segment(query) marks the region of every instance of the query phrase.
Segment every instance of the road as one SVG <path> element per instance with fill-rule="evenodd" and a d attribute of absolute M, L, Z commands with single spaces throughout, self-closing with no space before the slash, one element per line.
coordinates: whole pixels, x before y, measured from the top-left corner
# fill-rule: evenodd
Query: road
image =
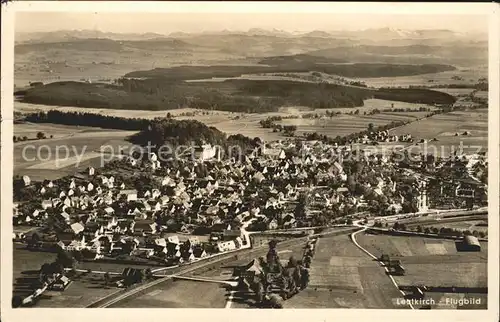
<path fill-rule="evenodd" d="M 340 308 L 344 307 L 365 308 L 403 308 L 395 304 L 396 300 L 404 296 L 395 280 L 388 275 L 375 256 L 359 245 L 355 238 L 357 234 L 367 229 L 370 225 L 363 225 L 360 219 L 353 224 L 360 229 L 356 232 L 347 230 L 340 232 L 338 236 L 326 236 L 319 238 L 321 242 L 311 268 L 311 286 L 286 302 L 286 307 L 296 308 L 307 307 Z M 267 254 L 267 247 L 250 248 L 249 241 L 246 248 L 233 253 L 220 256 L 165 272 L 168 276 L 112 296 L 108 299 L 103 299 L 90 307 L 185 307 L 228 308 L 251 307 L 255 305 L 241 294 L 225 289 L 223 283 L 210 282 L 214 280 L 229 280 L 230 272 L 221 266 L 247 264 L 250 260 Z M 284 260 L 292 256 L 301 258 L 303 244 L 307 238 L 298 238 L 280 243 L 279 250 Z M 175 279 L 175 276 L 209 279 L 208 281 L 202 281 L 183 279 Z M 250 234 L 243 229 L 245 239 L 250 240 Z M 407 215 L 391 216 L 391 220 L 401 218 Z"/>
<path fill-rule="evenodd" d="M 222 285 L 214 283 L 182 280 L 166 277 L 147 284 L 140 288 L 100 303 L 94 307 L 218 307 L 226 307 L 230 292 L 225 290 Z M 216 258 L 207 262 L 194 265 L 190 268 L 175 272 L 176 275 L 198 277 L 222 280 L 230 278 L 229 271 L 222 266 L 246 264 L 253 259 L 266 255 L 268 248 L 264 246 L 240 251 L 235 253 Z M 299 258 L 302 256 L 303 246 L 308 237 L 302 237 L 280 242 L 279 248 L 285 260 L 292 255 Z M 230 307 L 248 307 L 250 303 L 240 303 L 236 297 Z M 337 229 L 336 233 L 346 234 L 352 231 L 352 227 Z"/>
<path fill-rule="evenodd" d="M 371 258 L 384 268 L 385 271 L 387 276 L 391 281 L 394 286 L 401 294 L 402 298 L 404 298 L 405 294 L 405 292 L 401 291 L 398 284 L 394 278 L 389 273 L 389 271 L 387 267 L 374 255 L 364 248 L 358 243 L 356 239 L 356 235 L 368 229 L 368 226 L 367 226 L 360 224 L 360 221 L 356 221 L 353 225 L 360 227 L 361 229 L 351 234 L 351 239 L 356 246 L 357 247 L 365 253 Z M 408 305 L 411 309 L 414 309 L 413 305 L 409 302 Z"/>

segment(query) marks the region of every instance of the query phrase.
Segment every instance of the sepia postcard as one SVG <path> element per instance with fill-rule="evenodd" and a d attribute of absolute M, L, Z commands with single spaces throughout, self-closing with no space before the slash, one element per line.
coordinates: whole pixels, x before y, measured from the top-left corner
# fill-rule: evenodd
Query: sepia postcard
<path fill-rule="evenodd" d="M 489 4 L 246 2 L 24 2 L 2 3 L 1 207 L 2 211 L 1 317 L 6 321 L 128 320 L 281 319 L 306 321 L 419 319 L 499 321 L 499 295 L 499 5 Z"/>

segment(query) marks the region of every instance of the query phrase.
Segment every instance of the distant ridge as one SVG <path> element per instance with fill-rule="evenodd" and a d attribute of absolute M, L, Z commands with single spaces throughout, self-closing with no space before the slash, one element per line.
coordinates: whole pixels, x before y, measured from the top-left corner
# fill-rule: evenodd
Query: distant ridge
<path fill-rule="evenodd" d="M 180 31 L 172 32 L 168 34 L 164 34 L 151 32 L 143 33 L 123 33 L 107 32 L 96 30 L 66 30 L 43 32 L 16 33 L 16 43 L 31 42 L 51 42 L 70 41 L 79 39 L 96 38 L 104 38 L 114 40 L 145 40 L 171 37 L 172 38 L 182 38 L 197 37 L 205 35 L 216 36 L 233 35 L 293 38 L 302 38 L 306 37 L 321 38 L 338 38 L 363 39 L 375 41 L 381 41 L 407 39 L 444 39 L 448 40 L 453 39 L 465 39 L 483 41 L 487 39 L 487 35 L 478 33 L 461 33 L 445 29 L 411 30 L 392 28 L 377 28 L 353 31 L 349 30 L 323 31 L 324 30 L 302 31 L 287 31 L 276 29 L 252 28 L 246 31 L 227 30 L 196 32 L 192 33 Z"/>

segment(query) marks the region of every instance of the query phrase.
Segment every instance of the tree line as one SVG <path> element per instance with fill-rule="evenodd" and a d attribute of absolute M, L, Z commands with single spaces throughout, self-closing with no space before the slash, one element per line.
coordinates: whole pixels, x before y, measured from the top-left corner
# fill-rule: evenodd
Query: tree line
<path fill-rule="evenodd" d="M 134 118 L 127 118 L 112 116 L 83 112 L 64 112 L 55 110 L 51 110 L 47 112 L 40 112 L 29 114 L 25 116 L 25 121 L 35 123 L 51 123 L 67 125 L 86 126 L 98 127 L 111 129 L 130 130 L 141 130 L 149 125 L 150 121 L 146 119 Z"/>

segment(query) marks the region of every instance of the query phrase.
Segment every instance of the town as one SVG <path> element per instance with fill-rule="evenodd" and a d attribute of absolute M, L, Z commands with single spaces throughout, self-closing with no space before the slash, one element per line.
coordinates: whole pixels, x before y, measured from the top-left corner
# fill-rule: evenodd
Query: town
<path fill-rule="evenodd" d="M 83 172 L 53 181 L 31 182 L 27 175 L 14 181 L 14 193 L 19 199 L 15 205 L 14 224 L 35 227 L 28 232 L 15 234 L 13 239 L 24 242 L 29 249 L 40 251 L 62 251 L 71 253 L 76 260 L 68 262 L 73 270 L 77 261 L 97 261 L 127 264 L 146 264 L 152 267 L 177 265 L 249 246 L 248 232 L 277 230 L 335 225 L 352 225 L 353 220 L 407 213 L 425 213 L 431 207 L 468 208 L 485 206 L 487 201 L 484 184 L 474 176 L 487 171 L 487 161 L 484 155 L 465 155 L 446 158 L 410 157 L 402 151 L 373 153 L 348 146 L 330 145 L 322 142 L 287 139 L 282 141 L 265 143 L 237 159 L 222 159 L 216 148 L 208 144 L 193 149 L 192 158 L 187 157 L 161 162 L 155 152 L 138 159 L 124 153 L 101 168 L 90 167 Z M 370 134 L 373 139 L 385 140 L 386 130 Z M 407 156 L 401 161 L 395 161 L 401 154 Z M 446 186 L 445 173 L 450 183 Z"/>
<path fill-rule="evenodd" d="M 413 27 L 393 14 L 377 22 L 351 14 L 318 15 L 298 12 L 293 15 L 226 14 L 223 19 L 213 19 L 212 13 L 195 15 L 153 12 L 137 18 L 138 25 L 129 28 L 107 13 L 81 14 L 81 19 L 70 13 L 17 12 L 16 16 L 14 76 L 13 119 L 12 215 L 3 219 L 12 222 L 12 308 L 177 308 L 468 309 L 490 309 L 488 260 L 491 256 L 491 240 L 497 235 L 491 224 L 490 166 L 498 168 L 492 155 L 489 90 L 489 36 L 484 24 L 489 19 L 463 16 L 458 24 L 447 13 L 438 19 L 419 14 Z M 50 29 L 41 32 L 32 26 L 37 21 Z"/>

